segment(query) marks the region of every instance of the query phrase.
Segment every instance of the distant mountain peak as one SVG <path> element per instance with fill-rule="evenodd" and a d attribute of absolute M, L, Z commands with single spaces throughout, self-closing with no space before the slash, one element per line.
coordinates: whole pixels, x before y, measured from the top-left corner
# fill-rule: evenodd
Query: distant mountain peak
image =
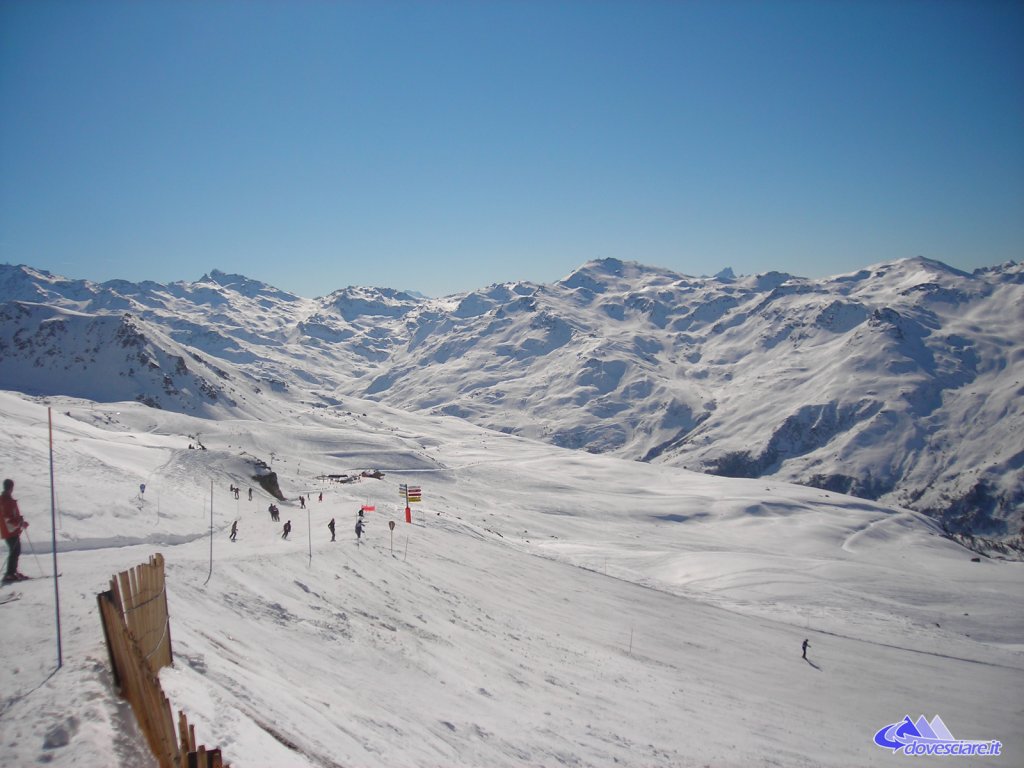
<path fill-rule="evenodd" d="M 278 289 L 263 282 L 249 278 L 243 275 L 234 273 L 227 273 L 218 269 L 212 269 L 209 273 L 205 274 L 198 280 L 196 284 L 213 284 L 221 288 L 234 291 L 240 295 L 252 298 L 259 296 L 267 295 L 284 300 L 291 300 L 299 298 L 292 293 Z"/>

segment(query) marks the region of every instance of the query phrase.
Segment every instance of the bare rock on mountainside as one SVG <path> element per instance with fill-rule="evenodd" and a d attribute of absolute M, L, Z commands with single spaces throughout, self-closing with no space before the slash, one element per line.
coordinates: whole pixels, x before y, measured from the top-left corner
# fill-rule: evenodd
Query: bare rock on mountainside
<path fill-rule="evenodd" d="M 927 511 L 954 532 L 1001 537 L 1018 535 L 1024 518 L 1024 266 L 1012 262 L 968 274 L 929 259 L 917 258 L 874 265 L 850 274 L 815 281 L 775 272 L 754 276 L 691 277 L 619 259 L 593 260 L 555 284 L 510 283 L 436 300 L 385 288 L 348 287 L 316 299 L 298 297 L 245 277 L 213 271 L 194 283 L 161 284 L 70 280 L 28 267 L 0 266 L 0 388 L 36 395 L 72 395 L 100 401 L 132 400 L 207 418 L 275 418 L 299 408 L 336 408 L 342 398 L 366 398 L 407 410 L 456 416 L 490 428 L 576 449 L 742 477 L 770 477 Z"/>

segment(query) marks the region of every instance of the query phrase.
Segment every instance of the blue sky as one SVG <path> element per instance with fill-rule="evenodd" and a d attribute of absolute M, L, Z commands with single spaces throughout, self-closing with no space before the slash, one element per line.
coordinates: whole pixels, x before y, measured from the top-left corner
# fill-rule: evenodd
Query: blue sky
<path fill-rule="evenodd" d="M 323 1 L 139 2 L 4 0 L 0 4 L 0 260 L 94 280 L 194 280 L 214 268 L 241 273 L 311 298 L 348 285 L 382 285 L 442 296 L 509 280 L 554 281 L 591 258 L 616 257 L 700 276 L 731 265 L 739 274 L 779 270 L 814 278 L 920 254 L 967 270 L 1024 256 L 1024 3 L 974 0 L 642 2 L 330 2 Z"/>

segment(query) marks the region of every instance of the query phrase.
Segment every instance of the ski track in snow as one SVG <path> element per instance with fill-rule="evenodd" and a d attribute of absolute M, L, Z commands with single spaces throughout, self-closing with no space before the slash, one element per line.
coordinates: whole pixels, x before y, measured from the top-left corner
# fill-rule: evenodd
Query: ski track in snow
<path fill-rule="evenodd" d="M 1005 767 L 1024 753 L 1020 722 L 1024 684 L 1024 577 L 1019 563 L 977 562 L 918 515 L 807 488 L 720 478 L 572 453 L 450 422 L 366 408 L 436 441 L 430 460 L 444 464 L 430 474 L 409 526 L 396 488 L 405 470 L 350 485 L 320 483 L 342 454 L 403 468 L 422 460 L 406 439 L 383 429 L 342 429 L 311 417 L 301 425 L 200 422 L 127 404 L 95 408 L 104 418 L 79 421 L 73 401 L 58 422 L 59 544 L 65 667 L 54 673 L 52 579 L 26 581 L 21 599 L 4 607 L 3 642 L 18 650 L 0 672 L 0 745 L 13 765 L 99 765 L 113 746 L 115 765 L 149 765 L 128 707 L 114 694 L 94 598 L 115 572 L 144 561 L 158 548 L 165 556 L 175 666 L 160 673 L 173 707 L 185 710 L 201 741 L 222 747 L 235 768 L 367 766 L 875 766 L 899 760 L 870 743 L 875 731 L 906 716 L 939 714 L 959 738 L 1003 740 L 1004 756 L 971 764 Z M 40 571 L 49 566 L 45 449 L 45 407 L 1 392 L 0 407 L 16 440 L 0 448 L 35 539 L 21 566 Z M 267 494 L 257 488 L 253 502 L 228 496 L 229 483 L 248 488 L 253 457 L 266 457 L 272 445 L 282 489 L 281 524 L 269 521 Z M 355 511 L 367 500 L 376 504 L 361 545 L 354 542 Z M 323 488 L 325 497 L 300 509 L 294 494 Z M 201 430 L 209 451 L 187 451 L 187 436 Z M 213 571 L 209 570 L 210 481 L 214 514 Z M 338 520 L 338 541 L 331 544 L 325 524 Z M 279 537 L 286 519 L 295 526 L 288 542 Z M 227 528 L 238 519 L 239 538 L 227 542 Z M 810 638 L 809 662 L 799 658 L 804 637 Z"/>

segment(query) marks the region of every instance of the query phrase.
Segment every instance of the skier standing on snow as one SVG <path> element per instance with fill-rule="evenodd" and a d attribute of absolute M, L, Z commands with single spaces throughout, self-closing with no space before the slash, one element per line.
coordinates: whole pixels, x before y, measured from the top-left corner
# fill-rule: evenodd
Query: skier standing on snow
<path fill-rule="evenodd" d="M 331 533 L 331 541 L 334 542 L 335 540 L 335 520 L 336 519 L 332 518 L 327 527 L 328 527 Z"/>
<path fill-rule="evenodd" d="M 230 535 L 230 541 L 236 541 L 238 521 L 236 519 L 232 524 Z"/>
<path fill-rule="evenodd" d="M 252 502 L 253 496 L 253 492 L 251 486 L 248 490 L 248 500 Z"/>
<path fill-rule="evenodd" d="M 21 551 L 20 533 L 30 525 L 21 515 L 17 501 L 13 497 L 14 481 L 6 478 L 3 482 L 3 491 L 0 495 L 0 533 L 7 544 L 9 549 L 6 572 L 2 580 L 3 585 L 28 578 L 17 570 L 18 562 Z"/>
<path fill-rule="evenodd" d="M 300 505 L 301 509 L 305 509 L 306 505 L 304 496 L 300 495 L 299 499 L 300 501 Z"/>
<path fill-rule="evenodd" d="M 282 537 L 283 539 L 287 539 L 289 534 L 291 530 L 291 522 L 289 519 L 285 524 L 283 528 L 283 532 Z"/>
<path fill-rule="evenodd" d="M 364 524 L 362 519 L 360 518 L 357 522 L 355 526 L 355 530 L 357 537 L 357 544 L 361 539 L 361 535 L 363 531 Z"/>
<path fill-rule="evenodd" d="M 809 643 L 808 639 L 804 639 L 802 646 L 802 658 L 805 659 L 807 658 L 806 654 L 809 647 Z"/>

